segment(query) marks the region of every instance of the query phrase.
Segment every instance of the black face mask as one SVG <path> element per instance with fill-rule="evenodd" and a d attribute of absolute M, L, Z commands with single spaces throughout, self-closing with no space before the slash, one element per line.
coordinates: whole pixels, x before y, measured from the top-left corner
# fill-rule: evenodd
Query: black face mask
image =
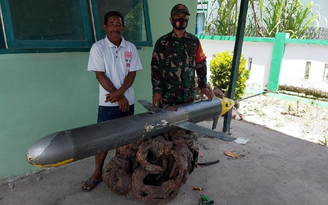
<path fill-rule="evenodd" d="M 184 30 L 187 26 L 188 24 L 188 20 L 190 19 L 180 18 L 178 19 L 172 19 L 172 26 L 176 29 L 180 30 Z"/>

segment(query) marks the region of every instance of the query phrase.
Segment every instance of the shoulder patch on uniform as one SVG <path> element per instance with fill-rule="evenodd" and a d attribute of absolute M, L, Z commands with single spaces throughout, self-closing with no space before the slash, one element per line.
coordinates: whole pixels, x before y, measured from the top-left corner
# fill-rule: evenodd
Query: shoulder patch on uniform
<path fill-rule="evenodd" d="M 204 52 L 200 43 L 199 41 L 199 46 L 197 50 L 196 57 L 196 63 L 198 63 L 206 59 L 206 56 Z"/>

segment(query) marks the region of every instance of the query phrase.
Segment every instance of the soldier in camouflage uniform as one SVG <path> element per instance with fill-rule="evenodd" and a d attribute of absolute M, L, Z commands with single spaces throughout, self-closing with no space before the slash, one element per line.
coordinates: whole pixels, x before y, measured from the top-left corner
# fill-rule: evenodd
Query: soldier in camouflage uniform
<path fill-rule="evenodd" d="M 212 99 L 213 95 L 207 87 L 207 76 L 206 57 L 202 49 L 199 39 L 194 35 L 185 31 L 186 27 L 187 27 L 190 14 L 186 6 L 182 4 L 178 4 L 172 7 L 170 21 L 173 27 L 173 31 L 159 38 L 156 43 L 154 49 L 151 64 L 152 77 L 153 95 L 153 107 L 170 106 L 194 101 L 195 97 L 195 72 L 197 72 L 197 80 L 198 86 L 201 91 L 201 96 L 206 95 L 208 99 Z"/>

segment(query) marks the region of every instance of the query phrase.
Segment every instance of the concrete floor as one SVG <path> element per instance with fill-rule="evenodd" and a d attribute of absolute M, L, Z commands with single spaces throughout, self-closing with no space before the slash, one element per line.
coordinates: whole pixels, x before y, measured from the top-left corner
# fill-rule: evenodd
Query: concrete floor
<path fill-rule="evenodd" d="M 241 145 L 234 142 L 228 142 L 202 137 L 198 138 L 199 148 L 204 156 L 199 158 L 199 162 L 211 161 L 221 159 L 218 164 L 196 168 L 187 181 L 181 188 L 177 197 L 166 204 L 173 205 L 197 205 L 202 194 L 213 200 L 215 205 L 317 205 L 328 204 L 328 148 L 309 142 L 297 139 L 269 129 L 243 121 L 232 120 L 231 125 L 231 131 L 234 137 L 250 138 L 250 141 L 245 145 Z M 104 183 L 99 184 L 97 188 L 91 192 L 82 192 L 81 187 L 82 182 L 88 178 L 94 169 L 94 161 L 92 157 L 62 167 L 47 169 L 10 183 L 0 186 L 0 205 L 103 205 L 107 204 L 122 205 L 138 205 L 142 203 L 129 200 L 125 197 L 111 193 Z M 241 158 L 232 159 L 224 155 L 224 151 L 234 151 L 245 156 Z M 205 190 L 199 191 L 193 190 L 192 186 L 200 186 Z M 211 127 L 211 121 L 199 123 L 207 127 Z M 110 150 L 107 160 L 115 153 Z"/>

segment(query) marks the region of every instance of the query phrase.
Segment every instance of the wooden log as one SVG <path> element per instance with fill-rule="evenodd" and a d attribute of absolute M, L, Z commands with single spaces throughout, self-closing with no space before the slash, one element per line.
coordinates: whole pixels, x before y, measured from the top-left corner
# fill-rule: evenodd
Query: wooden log
<path fill-rule="evenodd" d="M 189 131 L 178 128 L 165 133 L 154 138 L 150 138 L 144 141 L 135 142 L 117 149 L 116 156 L 110 160 L 104 171 L 103 179 L 112 193 L 122 194 L 133 200 L 139 201 L 146 204 L 163 204 L 176 197 L 181 187 L 187 180 L 189 176 L 196 167 L 198 160 L 198 147 L 196 141 L 196 135 Z"/>

